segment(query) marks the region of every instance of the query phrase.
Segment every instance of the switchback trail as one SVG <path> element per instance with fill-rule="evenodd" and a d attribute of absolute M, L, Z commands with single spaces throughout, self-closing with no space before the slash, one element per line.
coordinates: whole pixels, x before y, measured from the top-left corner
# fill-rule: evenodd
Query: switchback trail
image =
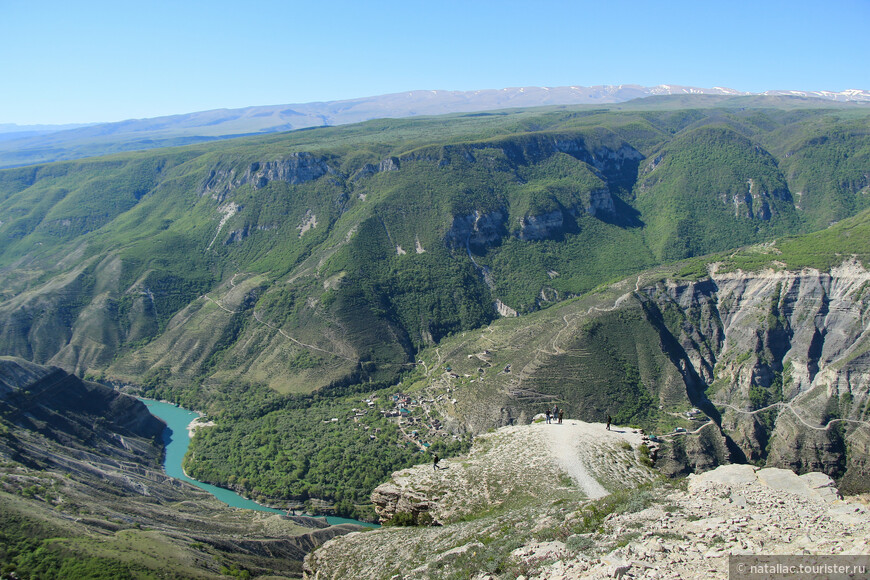
<path fill-rule="evenodd" d="M 543 354 L 552 356 L 565 354 L 566 352 L 559 344 L 564 333 L 571 329 L 571 324 L 580 318 L 588 316 L 593 312 L 610 312 L 615 310 L 626 300 L 639 291 L 641 277 L 639 274 L 636 279 L 634 291 L 626 292 L 615 299 L 612 305 L 607 307 L 593 306 L 589 307 L 585 313 L 578 313 L 571 316 L 567 314 L 562 317 L 564 325 L 555 335 L 550 343 L 553 352 L 551 352 L 542 348 L 538 348 L 534 358 L 525 365 L 517 374 L 517 378 L 513 386 L 514 389 L 521 389 L 524 381 L 527 377 L 529 368 L 538 368 L 541 364 L 540 355 Z"/>

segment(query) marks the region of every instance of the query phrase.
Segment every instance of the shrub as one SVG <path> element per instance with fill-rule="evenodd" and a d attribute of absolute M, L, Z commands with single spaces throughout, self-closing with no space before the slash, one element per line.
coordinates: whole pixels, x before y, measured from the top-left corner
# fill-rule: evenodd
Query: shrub
<path fill-rule="evenodd" d="M 405 527 L 417 525 L 417 521 L 413 513 L 409 512 L 397 512 L 383 525 L 388 526 Z"/>
<path fill-rule="evenodd" d="M 595 546 L 595 542 L 588 536 L 584 535 L 574 534 L 567 538 L 566 547 L 570 552 L 581 552 L 590 550 Z"/>

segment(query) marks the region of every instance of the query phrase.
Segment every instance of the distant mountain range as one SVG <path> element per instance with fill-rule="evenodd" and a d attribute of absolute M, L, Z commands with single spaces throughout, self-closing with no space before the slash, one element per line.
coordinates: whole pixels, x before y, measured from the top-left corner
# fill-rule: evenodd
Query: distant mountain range
<path fill-rule="evenodd" d="M 589 87 L 523 87 L 464 91 L 420 90 L 338 101 L 248 107 L 239 109 L 221 109 L 160 117 L 76 126 L 58 125 L 19 126 L 12 124 L 0 124 L 0 168 L 87 157 L 122 152 L 188 144 L 247 135 L 287 131 L 319 126 L 340 125 L 382 118 L 396 118 L 531 107 L 578 105 L 611 105 L 649 97 L 707 96 L 721 100 L 726 107 L 730 100 L 761 96 L 779 98 L 780 102 L 828 101 L 828 105 L 848 106 L 870 103 L 870 91 L 854 89 L 840 92 L 775 90 L 761 93 L 750 93 L 722 87 L 704 88 L 675 85 L 648 87 L 637 85 L 600 85 Z"/>

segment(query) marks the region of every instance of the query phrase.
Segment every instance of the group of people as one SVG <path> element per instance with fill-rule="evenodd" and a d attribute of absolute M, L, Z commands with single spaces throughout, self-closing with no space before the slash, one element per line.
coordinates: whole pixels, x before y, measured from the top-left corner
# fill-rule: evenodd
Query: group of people
<path fill-rule="evenodd" d="M 558 424 L 561 424 L 563 420 L 564 410 L 559 408 L 555 404 L 552 410 L 548 407 L 546 408 L 545 413 L 546 419 L 546 423 L 549 424 L 554 421 Z M 610 430 L 612 419 L 608 413 L 606 416 L 606 430 Z"/>
<path fill-rule="evenodd" d="M 555 421 L 559 424 L 563 422 L 564 409 L 561 409 L 554 405 L 552 412 L 548 407 L 545 412 L 546 416 L 546 423 L 549 424 L 553 421 Z"/>

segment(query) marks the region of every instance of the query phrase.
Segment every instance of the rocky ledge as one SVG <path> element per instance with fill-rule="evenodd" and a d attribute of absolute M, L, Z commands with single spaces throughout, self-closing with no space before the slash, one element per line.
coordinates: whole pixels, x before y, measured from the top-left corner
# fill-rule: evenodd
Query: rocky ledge
<path fill-rule="evenodd" d="M 628 436 L 623 444 L 606 432 L 596 440 L 567 437 L 559 425 L 547 425 L 526 431 L 503 429 L 481 441 L 483 450 L 449 465 L 451 471 L 490 473 L 483 479 L 503 482 L 502 495 L 489 511 L 471 510 L 441 526 L 390 527 L 336 538 L 306 557 L 304 568 L 307 579 L 348 578 L 420 579 L 441 578 L 568 580 L 592 578 L 700 579 L 727 578 L 729 555 L 858 555 L 870 553 L 870 511 L 865 497 L 840 498 L 831 478 L 821 473 L 798 474 L 779 468 L 760 469 L 749 465 L 728 465 L 684 479 L 646 483 L 633 490 L 617 490 L 596 500 L 567 470 L 571 462 L 546 462 L 547 454 L 565 448 L 585 451 L 572 457 L 612 491 L 613 480 L 599 466 L 606 463 L 629 465 L 631 456 L 606 451 L 614 443 L 627 451 L 634 443 Z M 399 471 L 381 493 L 410 508 L 426 503 L 438 518 L 439 504 L 452 494 L 464 501 L 489 488 L 477 478 L 450 478 L 471 489 L 440 489 L 438 502 L 424 493 L 426 486 L 413 483 L 427 479 L 423 469 Z M 538 485 L 526 474 L 519 485 L 497 466 L 513 454 L 512 463 L 528 465 L 539 477 Z M 577 427 L 591 436 L 598 434 L 594 425 Z M 604 458 L 592 469 L 590 458 Z M 559 481 L 561 486 L 544 483 L 548 480 Z"/>
<path fill-rule="evenodd" d="M 507 427 L 478 437 L 468 457 L 440 461 L 438 470 L 429 464 L 417 466 L 393 473 L 391 479 L 374 490 L 371 499 L 382 522 L 388 522 L 399 513 L 416 521 L 422 520 L 440 524 L 468 518 L 524 496 L 536 498 L 560 498 L 568 486 L 584 497 L 595 498 L 606 496 L 609 490 L 631 487 L 655 479 L 655 472 L 637 461 L 636 452 L 642 441 L 641 433 L 630 430 L 606 430 L 603 424 L 569 420 L 561 424 L 537 424 Z M 608 490 L 598 481 L 608 481 Z"/>
<path fill-rule="evenodd" d="M 707 580 L 711 578 L 728 578 L 728 555 L 813 555 L 867 554 L 870 547 L 870 512 L 862 498 L 841 499 L 830 476 L 815 472 L 799 476 L 788 470 L 774 468 L 760 469 L 747 465 L 728 465 L 700 475 L 689 475 L 687 491 L 675 491 L 664 496 L 659 503 L 638 512 L 609 517 L 600 536 L 572 536 L 565 541 L 526 545 L 511 554 L 525 563 L 543 559 L 550 562 L 526 578 L 562 580 L 612 577 L 657 579 L 672 578 Z M 593 543 L 615 541 L 618 547 L 599 556 Z M 584 546 L 580 551 L 571 550 L 575 546 Z"/>

